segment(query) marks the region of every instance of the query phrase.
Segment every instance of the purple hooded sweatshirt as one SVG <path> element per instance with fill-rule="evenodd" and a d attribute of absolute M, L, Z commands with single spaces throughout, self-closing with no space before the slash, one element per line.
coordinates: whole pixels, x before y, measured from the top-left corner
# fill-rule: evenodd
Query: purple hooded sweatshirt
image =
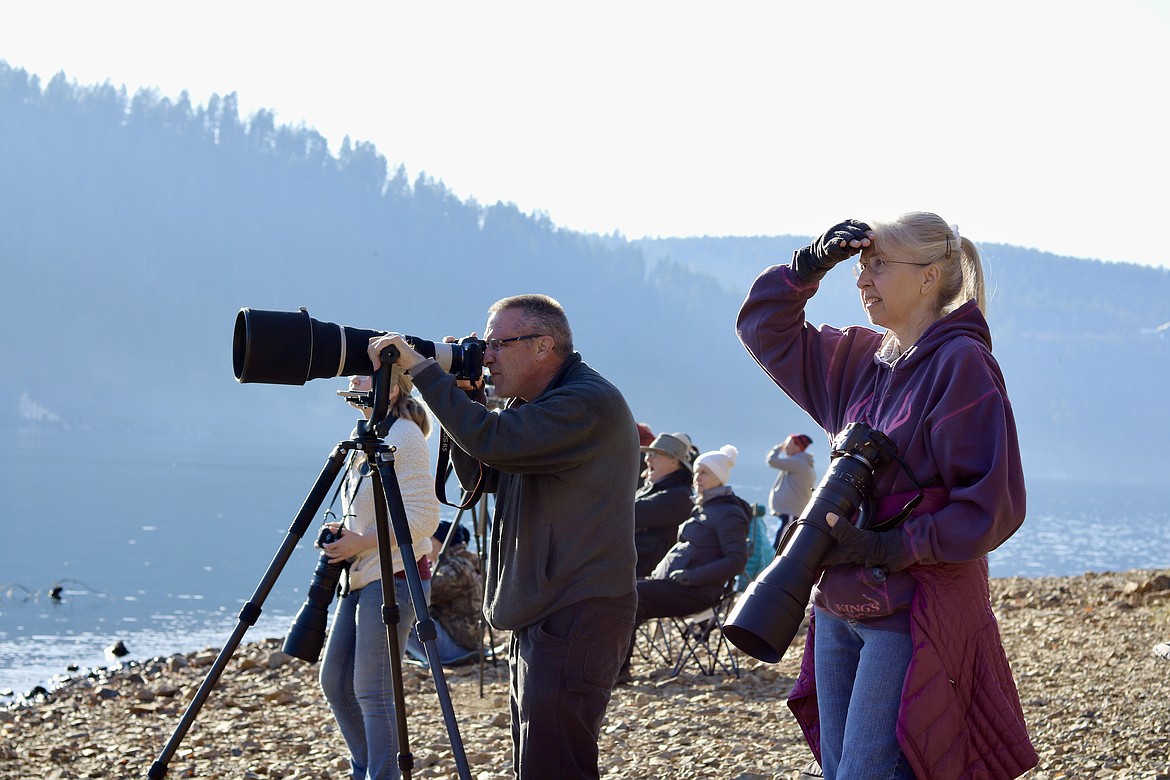
<path fill-rule="evenodd" d="M 863 422 L 888 436 L 919 481 L 932 486 L 926 500 L 896 532 L 904 535 L 905 560 L 893 562 L 886 582 L 876 582 L 862 566 L 842 565 L 825 570 L 813 591 L 816 605 L 838 615 L 908 626 L 915 648 L 904 685 L 897 729 L 902 748 L 919 778 L 1015 778 L 1037 763 L 989 600 L 986 555 L 1012 535 L 1025 518 L 1025 490 L 1015 424 L 1001 372 L 991 353 L 990 332 L 980 309 L 971 301 L 935 322 L 907 352 L 889 363 L 877 357 L 883 335 L 867 327 L 813 327 L 805 321 L 804 307 L 819 285 L 804 285 L 788 266 L 773 266 L 756 280 L 740 311 L 737 330 L 743 344 L 774 381 L 831 436 L 853 422 Z M 819 734 L 813 654 L 815 630 L 810 628 L 800 676 L 788 701 L 819 759 Z M 879 517 L 893 515 L 917 489 L 903 469 L 892 463 L 876 473 L 873 497 L 879 500 Z"/>

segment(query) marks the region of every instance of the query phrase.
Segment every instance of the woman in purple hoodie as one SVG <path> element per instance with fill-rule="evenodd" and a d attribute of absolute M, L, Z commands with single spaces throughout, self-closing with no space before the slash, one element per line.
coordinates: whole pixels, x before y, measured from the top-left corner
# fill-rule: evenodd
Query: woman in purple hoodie
<path fill-rule="evenodd" d="M 924 494 L 907 519 L 892 530 L 872 531 L 855 528 L 856 518 L 828 517 L 836 544 L 827 555 L 813 593 L 814 606 L 800 675 L 788 700 L 827 778 L 1015 778 L 1037 763 L 989 599 L 987 555 L 1015 532 L 1025 517 L 1025 492 L 1014 417 L 986 324 L 982 262 L 975 245 L 934 213 L 912 212 L 890 222 L 844 221 L 795 254 L 791 264 L 771 267 L 756 280 L 739 314 L 739 339 L 774 381 L 831 436 L 860 421 L 890 437 L 903 461 L 878 469 L 874 483 L 875 525 L 899 513 L 916 495 Z M 854 273 L 868 320 L 878 328 L 811 326 L 803 308 L 829 269 L 861 252 Z"/>

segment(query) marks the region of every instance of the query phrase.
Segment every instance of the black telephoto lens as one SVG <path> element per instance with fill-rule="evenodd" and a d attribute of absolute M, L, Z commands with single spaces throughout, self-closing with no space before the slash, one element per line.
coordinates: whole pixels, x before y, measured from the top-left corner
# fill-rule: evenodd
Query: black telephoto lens
<path fill-rule="evenodd" d="M 724 628 L 724 634 L 732 644 L 758 660 L 774 663 L 780 660 L 801 627 L 821 562 L 834 543 L 825 516 L 831 512 L 846 523 L 872 491 L 874 472 L 896 455 L 896 447 L 881 433 L 862 423 L 852 423 L 834 440 L 830 466 L 776 557 L 751 583 L 737 602 Z"/>
<path fill-rule="evenodd" d="M 272 311 L 244 308 L 237 313 L 233 334 L 233 370 L 238 383 L 253 383 L 301 385 L 312 379 L 374 374 L 367 350 L 371 338 L 385 335 L 385 331 L 348 327 L 311 318 L 304 308 L 294 312 Z M 404 334 L 404 339 L 422 356 L 435 359 L 444 370 L 460 378 L 475 381 L 481 378 L 485 341 L 467 337 L 457 343 L 433 342 Z"/>
<path fill-rule="evenodd" d="M 353 328 L 316 320 L 310 317 L 305 309 L 294 312 L 270 311 L 245 308 L 237 313 L 233 335 L 233 366 L 236 379 L 241 383 L 256 383 L 302 385 L 310 379 L 373 374 L 373 367 L 366 352 L 370 338 L 381 335 L 381 331 Z"/>
<path fill-rule="evenodd" d="M 329 555 L 323 552 L 318 560 L 305 602 L 294 617 L 282 649 L 287 654 L 314 664 L 318 660 L 325 641 L 329 607 L 333 599 L 341 575 L 348 567 L 348 561 L 338 564 L 328 563 Z M 327 528 L 323 528 L 317 544 L 327 544 L 339 539 Z"/>

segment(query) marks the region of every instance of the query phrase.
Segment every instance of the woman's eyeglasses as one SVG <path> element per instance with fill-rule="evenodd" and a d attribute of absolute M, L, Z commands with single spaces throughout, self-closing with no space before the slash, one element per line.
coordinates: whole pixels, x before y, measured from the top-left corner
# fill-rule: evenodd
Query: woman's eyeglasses
<path fill-rule="evenodd" d="M 906 261 L 887 260 L 880 257 L 874 257 L 865 261 L 860 260 L 852 267 L 852 274 L 855 279 L 859 279 L 862 273 L 868 270 L 873 276 L 879 276 L 886 270 L 888 265 L 893 264 L 899 264 L 923 267 L 930 265 L 932 263 L 917 263 Z"/>

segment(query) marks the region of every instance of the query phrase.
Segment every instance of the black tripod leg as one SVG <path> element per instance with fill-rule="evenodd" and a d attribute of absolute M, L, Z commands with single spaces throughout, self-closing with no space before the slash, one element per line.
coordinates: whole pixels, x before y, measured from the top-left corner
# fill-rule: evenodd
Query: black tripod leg
<path fill-rule="evenodd" d="M 408 521 L 393 463 L 393 456 L 388 452 L 380 452 L 377 469 L 371 471 L 375 479 L 374 492 L 376 521 L 378 526 L 379 552 L 382 563 L 384 595 L 387 581 L 393 588 L 393 581 L 386 579 L 386 570 L 392 571 L 391 547 L 386 519 L 388 514 L 400 550 L 411 600 L 416 612 L 418 638 L 424 646 L 459 775 L 462 780 L 470 780 L 471 776 L 437 646 L 435 624 L 430 615 L 418 568 Z M 397 665 L 396 692 L 401 688 L 401 661 L 397 649 L 397 632 L 388 629 L 388 635 L 393 632 L 392 657 L 392 671 Z M 399 698 L 401 712 L 400 719 L 405 718 L 405 701 Z M 400 750 L 407 746 L 400 742 Z"/>
<path fill-rule="evenodd" d="M 486 572 L 486 554 L 488 527 L 488 499 L 486 493 L 473 508 L 472 520 L 474 527 L 474 535 L 480 573 Z M 482 635 L 486 629 L 493 668 L 498 667 L 499 660 L 495 650 L 497 643 L 492 627 L 486 622 L 481 607 L 479 616 L 480 638 L 479 669 L 479 690 L 480 698 L 484 698 L 485 692 L 484 677 L 487 652 L 483 648 Z"/>
<path fill-rule="evenodd" d="M 241 610 L 237 624 L 231 636 L 216 658 L 208 674 L 184 714 L 177 728 L 148 773 L 149 778 L 165 777 L 169 763 L 238 646 L 248 628 L 255 624 L 262 610 L 262 605 L 306 530 L 311 523 L 346 461 L 342 449 L 339 445 L 333 451 L 295 518 L 285 538 L 248 603 Z"/>
<path fill-rule="evenodd" d="M 394 576 L 389 525 L 386 519 L 386 506 L 382 479 L 378 470 L 372 470 L 375 512 L 375 525 L 378 543 L 381 576 L 382 606 L 381 618 L 385 627 L 391 671 L 392 694 L 395 705 L 395 720 L 398 749 L 397 763 L 402 777 L 409 780 L 414 767 L 414 760 L 410 747 L 409 732 L 407 724 L 402 662 L 402 649 L 399 637 L 398 628 L 401 622 L 401 610 L 397 598 Z"/>

